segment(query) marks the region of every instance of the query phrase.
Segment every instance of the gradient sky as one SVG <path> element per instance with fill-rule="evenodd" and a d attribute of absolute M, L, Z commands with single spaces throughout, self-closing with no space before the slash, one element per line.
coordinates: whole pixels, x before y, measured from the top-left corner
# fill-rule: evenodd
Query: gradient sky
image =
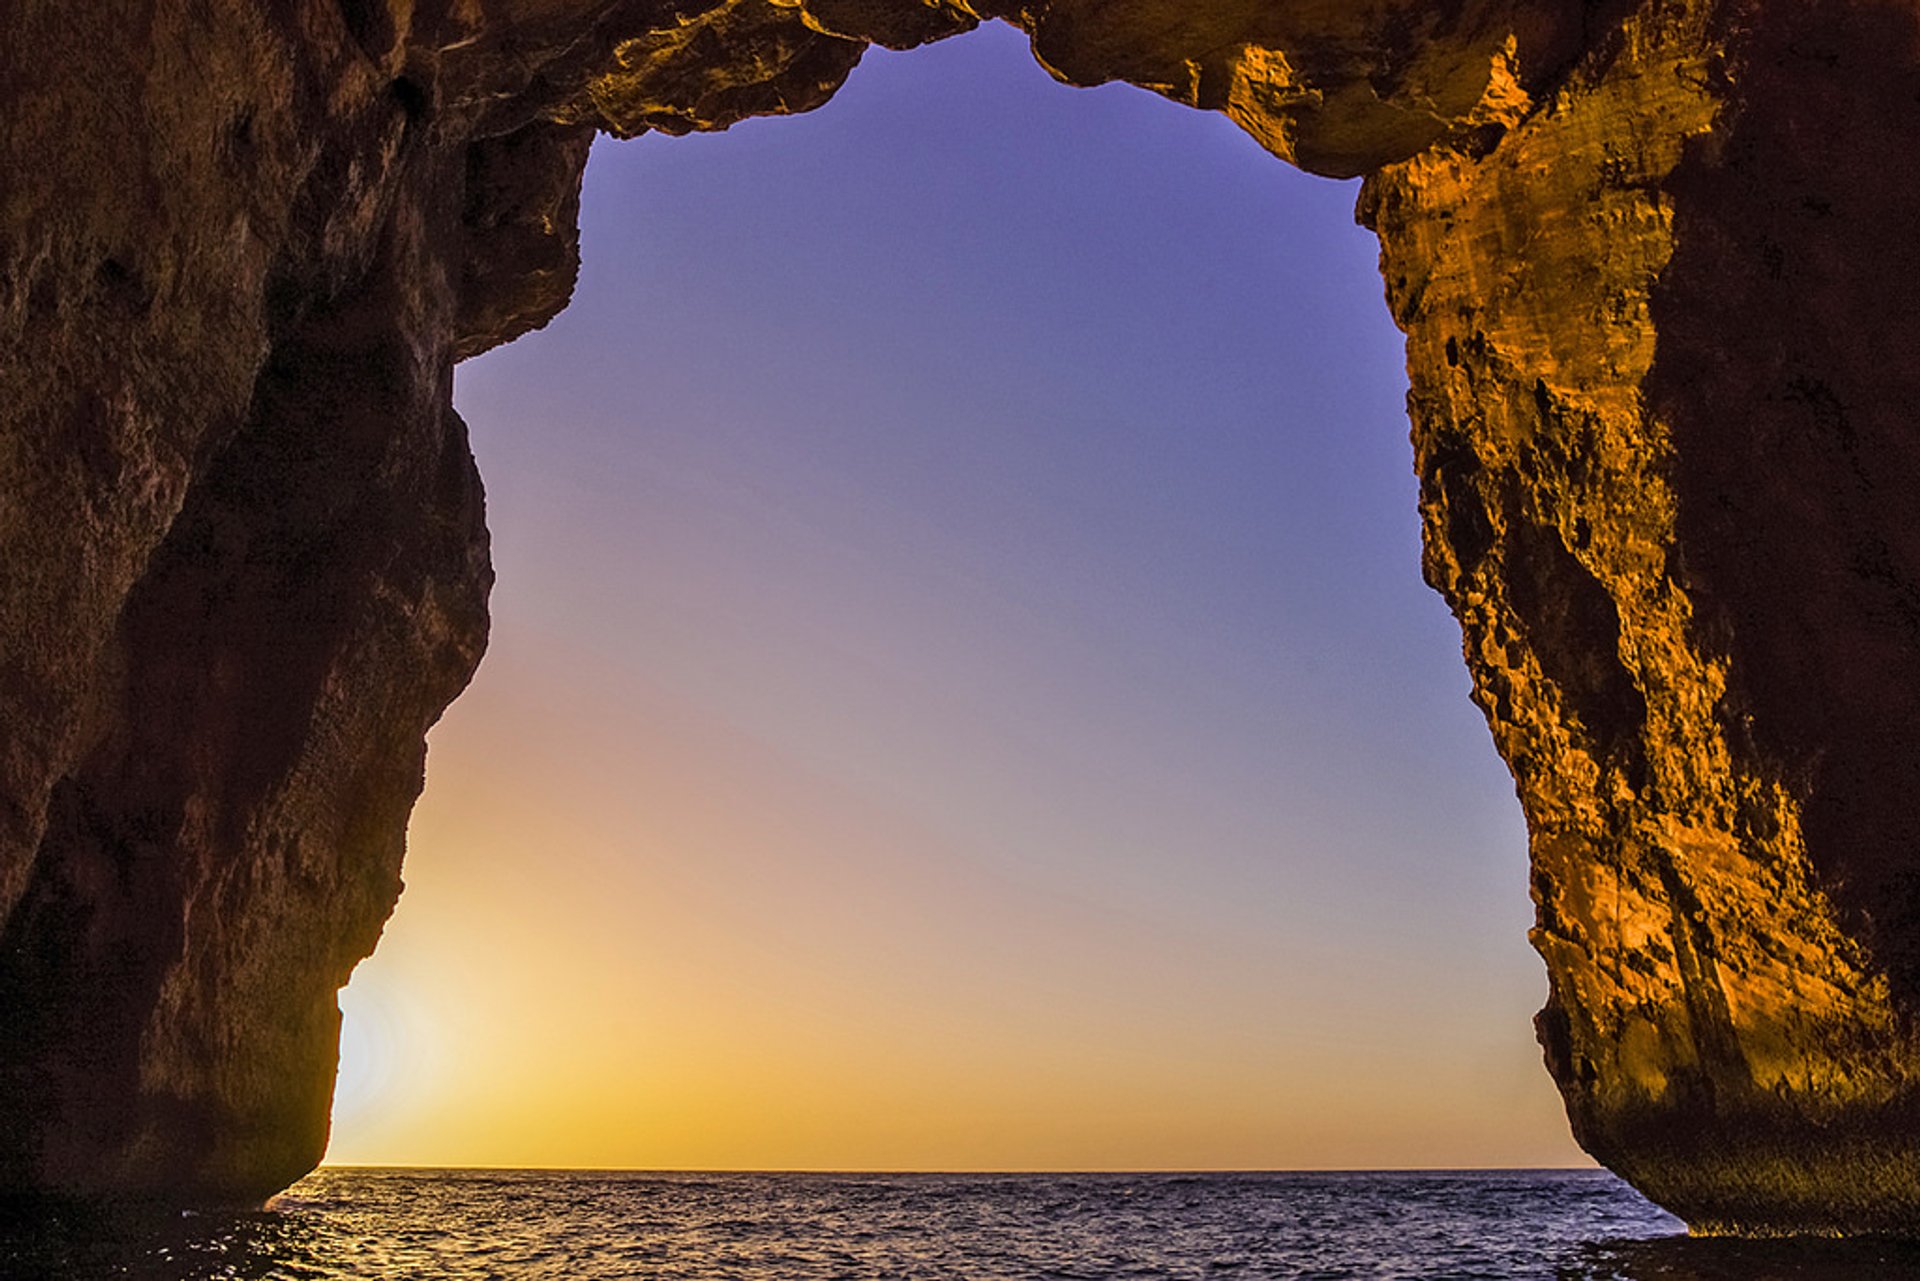
<path fill-rule="evenodd" d="M 333 1162 L 787 1168 L 1263 1168 L 1579 1164 L 1528 1026 L 1545 978 L 1527 943 L 1524 832 L 1507 775 L 1469 698 L 1456 626 L 1420 578 L 1401 343 L 1383 305 L 1372 237 L 1351 224 L 1355 186 L 1307 177 L 1274 160 L 1228 123 L 1126 87 L 1070 91 L 1047 78 L 1012 31 L 997 27 L 907 55 L 874 51 L 825 109 L 710 136 L 598 143 L 586 177 L 583 280 L 572 307 L 547 330 L 461 367 L 455 390 L 487 482 L 498 581 L 492 647 L 474 685 L 435 731 L 398 914 L 350 987 Z"/>

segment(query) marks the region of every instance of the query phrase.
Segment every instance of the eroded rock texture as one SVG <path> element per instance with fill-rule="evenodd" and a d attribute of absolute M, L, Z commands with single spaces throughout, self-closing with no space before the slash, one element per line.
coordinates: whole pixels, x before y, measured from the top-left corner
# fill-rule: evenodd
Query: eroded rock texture
<path fill-rule="evenodd" d="M 1590 1151 L 1702 1230 L 1920 1230 L 1920 1127 L 1912 1021 L 1920 945 L 1914 774 L 1920 674 L 1915 406 L 1915 249 L 1901 225 L 1920 187 L 1906 159 L 1919 120 L 1920 12 L 1900 4 L 1653 5 L 1631 15 L 1484 156 L 1439 149 L 1383 171 L 1370 182 L 1363 212 L 1382 235 L 1390 301 L 1408 332 L 1429 576 L 1461 617 L 1478 696 L 1518 782 L 1531 827 L 1539 946 L 1553 983 L 1538 1029 L 1580 1140 Z"/>
<path fill-rule="evenodd" d="M 1920 9 L 1892 0 L 727 0 L 23 0 L 0 23 L 0 1191 L 254 1200 L 307 1170 L 321 1155 L 339 1021 L 333 997 L 392 909 L 426 730 L 479 660 L 489 579 L 479 486 L 449 396 L 452 363 L 547 321 L 573 286 L 579 180 L 592 135 L 706 129 L 824 102 L 872 42 L 903 49 L 998 17 L 1025 27 L 1043 64 L 1075 84 L 1122 79 L 1236 120 L 1278 156 L 1327 175 L 1369 174 L 1360 212 L 1381 237 L 1389 301 L 1407 334 L 1429 577 L 1460 617 L 1478 696 L 1527 809 L 1550 1001 L 1538 1028 L 1582 1144 L 1701 1229 L 1920 1231 L 1920 877 L 1920 524 L 1914 159 L 1920 127 Z"/>

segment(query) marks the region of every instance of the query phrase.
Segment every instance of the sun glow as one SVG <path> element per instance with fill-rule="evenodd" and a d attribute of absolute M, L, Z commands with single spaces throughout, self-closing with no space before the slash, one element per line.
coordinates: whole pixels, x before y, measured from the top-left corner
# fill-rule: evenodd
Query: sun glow
<path fill-rule="evenodd" d="M 420 1095 L 431 1090 L 442 1065 L 434 1015 L 378 969 L 362 966 L 339 995 L 342 1022 L 333 1114 L 336 1131 L 357 1132 L 380 1129 L 415 1105 Z"/>

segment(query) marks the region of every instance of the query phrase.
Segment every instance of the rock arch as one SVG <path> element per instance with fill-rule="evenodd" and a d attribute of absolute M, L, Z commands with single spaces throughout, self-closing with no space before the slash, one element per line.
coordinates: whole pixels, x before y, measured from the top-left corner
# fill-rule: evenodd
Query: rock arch
<path fill-rule="evenodd" d="M 449 395 L 452 363 L 547 321 L 571 292 L 579 179 L 592 133 L 706 129 L 824 102 L 871 43 L 903 48 L 1000 18 L 1027 29 L 1040 61 L 1070 83 L 1125 80 L 1233 118 L 1276 155 L 1322 174 L 1367 176 L 1359 214 L 1380 236 L 1388 299 L 1407 337 L 1428 577 L 1460 618 L 1477 693 L 1531 825 L 1537 943 L 1553 981 L 1539 1035 L 1582 1144 L 1699 1229 L 1920 1232 L 1920 894 L 1912 800 L 1920 751 L 1920 448 L 1907 418 L 1920 401 L 1912 146 L 1920 129 L 1920 15 L 1895 0 L 1376 0 L 1032 0 L 215 0 L 31 0 L 1 18 L 0 419 L 0 1190 L 194 1201 L 255 1200 L 303 1174 L 322 1154 L 337 1026 L 333 996 L 391 911 L 426 728 L 466 682 L 484 645 L 489 574 L 478 484 Z"/>

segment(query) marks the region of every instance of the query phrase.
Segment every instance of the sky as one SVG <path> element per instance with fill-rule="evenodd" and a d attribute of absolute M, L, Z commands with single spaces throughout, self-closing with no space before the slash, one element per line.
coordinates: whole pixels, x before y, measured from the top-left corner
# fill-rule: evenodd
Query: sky
<path fill-rule="evenodd" d="M 472 687 L 435 729 L 398 912 L 343 996 L 343 1059 L 330 1160 L 337 1163 L 771 1169 L 1260 1169 L 1582 1164 L 1530 1034 L 1545 975 L 1528 945 L 1524 823 L 1468 687 L 1456 626 L 1421 579 L 1401 340 L 1384 307 L 1373 238 L 1352 224 L 1355 185 L 1308 177 L 1273 159 L 1229 123 L 1122 85 L 1082 91 L 1055 84 L 1002 26 L 901 55 L 874 50 L 826 108 L 711 135 L 597 143 L 585 177 L 581 287 L 551 327 L 461 366 L 454 389 L 486 481 L 497 576 L 491 649 Z"/>

